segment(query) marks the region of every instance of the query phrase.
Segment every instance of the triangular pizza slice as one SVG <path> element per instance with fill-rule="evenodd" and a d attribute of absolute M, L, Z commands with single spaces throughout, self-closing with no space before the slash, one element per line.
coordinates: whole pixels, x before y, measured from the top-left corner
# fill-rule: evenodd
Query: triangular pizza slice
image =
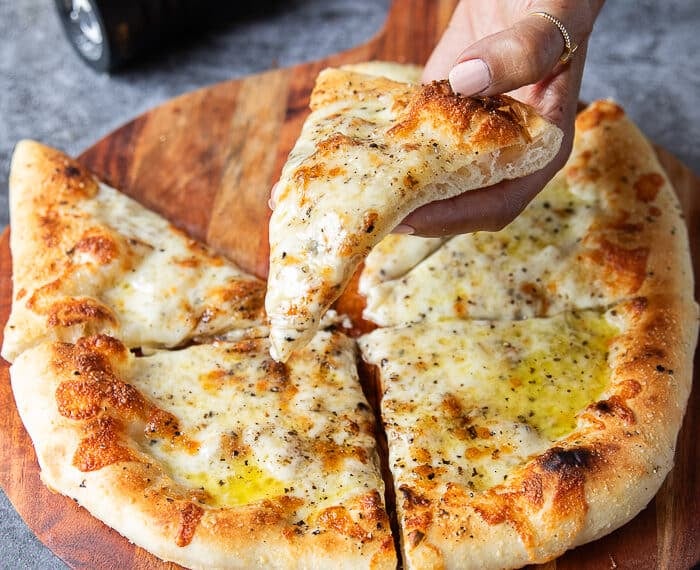
<path fill-rule="evenodd" d="M 376 368 L 382 387 L 381 413 L 389 445 L 389 463 L 393 476 L 405 569 L 432 568 L 514 568 L 550 560 L 570 548 L 601 537 L 630 520 L 652 499 L 672 465 L 675 443 L 691 386 L 692 349 L 697 339 L 697 309 L 686 295 L 641 296 L 602 311 L 567 312 L 551 317 L 509 321 L 446 320 L 379 329 L 359 339 L 363 357 Z"/>
<path fill-rule="evenodd" d="M 564 310 L 602 307 L 635 296 L 661 291 L 681 291 L 692 278 L 688 240 L 678 199 L 649 142 L 615 102 L 597 100 L 579 115 L 572 154 L 564 168 L 514 221 L 500 232 L 480 232 L 455 236 L 436 248 L 423 243 L 424 250 L 432 253 L 423 258 L 413 257 L 416 263 L 406 271 L 396 272 L 397 259 L 408 259 L 404 252 L 416 249 L 414 236 L 391 235 L 371 252 L 360 279 L 360 292 L 366 296 L 365 318 L 384 327 L 444 318 L 490 319 L 516 319 L 557 314 Z"/>
<path fill-rule="evenodd" d="M 265 284 L 186 235 L 162 218 L 125 195 L 98 181 L 81 165 L 62 153 L 32 141 L 23 141 L 17 145 L 13 158 L 10 178 L 11 240 L 13 279 L 12 312 L 4 333 L 3 356 L 11 362 L 24 350 L 44 340 L 73 341 L 82 335 L 100 332 L 117 336 L 130 348 L 175 347 L 201 336 L 210 336 L 237 329 L 257 328 L 258 335 L 265 323 L 263 303 Z"/>
<path fill-rule="evenodd" d="M 174 561 L 189 568 L 396 568 L 397 561 L 383 497 L 383 488 L 374 436 L 374 419 L 356 376 L 356 343 L 341 333 L 319 332 L 306 347 L 283 365 L 270 359 L 268 341 L 262 338 L 203 344 L 136 357 L 118 340 L 105 335 L 82 337 L 75 343 L 42 343 L 20 354 L 10 371 L 17 407 L 34 444 L 45 485 L 72 498 L 114 529 L 164 560 Z"/>
<path fill-rule="evenodd" d="M 324 312 L 341 293 L 360 262 L 409 212 L 426 203 L 536 171 L 552 159 L 558 150 L 563 133 L 531 108 L 507 96 L 467 98 L 454 94 L 446 81 L 421 86 L 341 69 L 327 69 L 320 74 L 310 100 L 312 111 L 284 168 L 276 191 L 276 206 L 270 221 L 270 267 L 266 306 L 270 320 L 273 357 L 283 361 L 313 335 Z"/>

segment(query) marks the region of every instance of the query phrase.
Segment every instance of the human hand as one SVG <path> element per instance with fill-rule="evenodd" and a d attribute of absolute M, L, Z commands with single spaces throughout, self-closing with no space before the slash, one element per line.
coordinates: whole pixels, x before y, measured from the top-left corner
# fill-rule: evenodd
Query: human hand
<path fill-rule="evenodd" d="M 514 97 L 533 106 L 539 113 L 559 126 L 565 133 L 559 153 L 545 168 L 526 177 L 505 181 L 489 187 L 466 192 L 454 198 L 430 203 L 412 212 L 397 230 L 424 236 L 450 235 L 481 230 L 497 230 L 503 228 L 519 214 L 563 165 L 571 150 L 575 117 L 588 39 L 604 0 L 460 0 L 449 25 L 425 66 L 423 82 L 448 78 L 454 91 L 464 95 L 491 95 L 507 92 Z M 566 49 L 563 34 L 554 23 L 533 12 L 547 12 L 562 22 L 570 36 L 572 45 L 579 44 L 569 62 L 562 65 L 560 58 Z"/>

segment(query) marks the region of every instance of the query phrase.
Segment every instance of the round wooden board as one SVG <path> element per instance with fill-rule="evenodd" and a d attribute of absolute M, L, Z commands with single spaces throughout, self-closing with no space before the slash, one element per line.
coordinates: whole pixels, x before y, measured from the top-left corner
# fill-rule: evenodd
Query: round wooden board
<path fill-rule="evenodd" d="M 271 183 L 275 180 L 306 116 L 308 97 L 316 75 L 325 66 L 372 59 L 423 63 L 451 15 L 456 0 L 395 0 L 384 29 L 368 44 L 317 62 L 223 83 L 179 97 L 149 112 L 107 136 L 81 155 L 80 159 L 100 177 L 171 220 L 194 237 L 207 242 L 247 270 L 265 277 L 267 270 L 267 198 Z M 16 411 L 10 387 L 7 362 L 0 365 L 0 404 L 5 413 L 0 416 L 0 484 L 24 520 L 42 541 L 72 569 L 128 568 L 143 569 L 179 568 L 175 564 L 164 563 L 129 542 L 68 499 L 50 492 L 40 481 L 38 465 L 30 442 Z M 696 469 L 700 455 L 700 393 L 695 385 L 679 440 L 675 467 L 655 499 L 638 517 L 611 535 L 570 552 L 541 568 L 555 569 L 646 568 L 689 568 L 700 560 L 700 478 Z M 664 150 L 657 151 L 677 190 L 689 225 L 696 283 L 700 283 L 700 179 Z M 8 229 L 0 237 L 0 323 L 6 323 L 11 303 L 11 264 Z M 694 380 L 700 379 L 700 356 L 696 354 Z"/>

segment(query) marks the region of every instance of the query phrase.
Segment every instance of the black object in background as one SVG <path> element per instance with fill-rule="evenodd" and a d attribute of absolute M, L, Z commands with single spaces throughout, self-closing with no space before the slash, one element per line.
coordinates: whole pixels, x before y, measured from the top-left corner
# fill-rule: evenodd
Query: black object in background
<path fill-rule="evenodd" d="M 149 52 L 180 39 L 188 39 L 205 28 L 222 25 L 236 16 L 251 15 L 251 5 L 258 9 L 267 2 L 259 0 L 253 3 L 234 0 L 55 0 L 56 7 L 68 39 L 84 61 L 98 71 L 113 71 Z"/>

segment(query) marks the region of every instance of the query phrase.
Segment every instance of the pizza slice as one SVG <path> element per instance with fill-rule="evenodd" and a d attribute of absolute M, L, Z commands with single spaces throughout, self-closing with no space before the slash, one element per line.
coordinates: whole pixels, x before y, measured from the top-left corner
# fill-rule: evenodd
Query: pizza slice
<path fill-rule="evenodd" d="M 41 468 L 41 477 L 48 487 L 71 498 L 132 541 L 163 559 L 192 568 L 396 568 L 396 555 L 383 499 L 384 489 L 375 448 L 373 416 L 361 390 L 355 366 L 356 344 L 340 333 L 320 332 L 284 365 L 270 359 L 268 341 L 260 338 L 189 346 L 179 351 L 158 351 L 146 356 L 136 356 L 121 342 L 107 335 L 84 336 L 75 343 L 42 343 L 21 353 L 9 370 L 18 410 L 33 442 Z"/>
<path fill-rule="evenodd" d="M 187 236 L 162 218 L 123 194 L 99 182 L 82 166 L 62 153 L 32 141 L 23 141 L 17 145 L 13 158 L 10 178 L 11 240 L 13 279 L 12 312 L 6 327 L 2 355 L 11 362 L 23 351 L 45 340 L 74 341 L 81 336 L 100 332 L 118 336 L 126 346 L 146 348 L 179 346 L 197 337 L 247 329 L 249 334 L 265 334 L 263 301 L 265 284 Z"/>
<path fill-rule="evenodd" d="M 604 311 L 567 312 L 548 318 L 507 321 L 444 320 L 376 330 L 359 340 L 364 359 L 377 369 L 383 392 L 381 412 L 389 447 L 389 463 L 393 476 L 405 568 L 513 568 L 551 560 L 570 548 L 599 538 L 630 520 L 652 499 L 672 465 L 675 443 L 691 385 L 692 355 L 697 337 L 697 309 L 689 296 L 660 295 L 637 297 Z"/>
<path fill-rule="evenodd" d="M 310 100 L 312 111 L 283 169 L 276 195 L 276 207 L 270 220 L 270 271 L 265 305 L 270 320 L 272 355 L 282 362 L 296 349 L 304 345 L 318 327 L 321 316 L 343 290 L 360 262 L 408 213 L 423 204 L 538 170 L 551 160 L 559 149 L 562 133 L 527 106 L 507 96 L 468 99 L 454 94 L 446 81 L 421 86 L 341 69 L 328 69 L 320 73 Z"/>
<path fill-rule="evenodd" d="M 645 295 L 655 291 L 678 291 L 692 281 L 688 240 L 678 200 L 649 142 L 626 116 L 621 108 L 610 101 L 597 101 L 579 115 L 572 154 L 566 166 L 511 224 L 499 232 L 480 232 L 456 236 L 405 271 L 391 277 L 393 267 L 417 237 L 394 235 L 371 252 L 360 280 L 360 290 L 366 297 L 365 318 L 383 326 L 446 318 L 507 319 L 553 315 L 565 310 L 593 308 L 607 305 L 635 295 Z"/>

